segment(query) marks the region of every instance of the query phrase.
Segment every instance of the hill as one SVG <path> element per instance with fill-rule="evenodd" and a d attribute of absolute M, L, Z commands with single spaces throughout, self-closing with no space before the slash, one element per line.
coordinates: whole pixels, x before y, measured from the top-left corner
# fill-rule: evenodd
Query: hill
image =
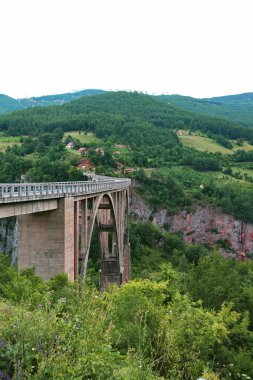
<path fill-rule="evenodd" d="M 1 116 L 0 121 L 0 131 L 7 131 L 9 135 L 31 134 L 35 134 L 40 130 L 44 130 L 49 131 L 59 127 L 66 131 L 70 130 L 89 129 L 93 132 L 108 136 L 114 133 L 123 137 L 125 142 L 130 139 L 135 140 L 134 133 L 139 133 L 141 121 L 150 124 L 150 135 L 152 128 L 157 128 L 164 133 L 169 130 L 190 129 L 193 131 L 199 130 L 205 133 L 210 133 L 216 135 L 220 135 L 230 139 L 234 139 L 241 138 L 250 140 L 253 139 L 253 130 L 240 124 L 223 119 L 210 117 L 187 111 L 175 106 L 166 104 L 151 96 L 142 94 L 135 92 L 131 93 L 127 92 L 109 92 L 91 96 L 84 96 L 77 100 L 59 106 L 43 107 L 36 107 L 6 115 Z M 134 123 L 138 123 L 138 128 L 134 128 Z M 146 140 L 149 136 L 144 136 Z"/>
<path fill-rule="evenodd" d="M 0 94 L 0 114 L 1 114 L 14 111 L 16 110 L 23 109 L 22 105 L 15 99 L 3 94 Z"/>
<path fill-rule="evenodd" d="M 158 99 L 170 105 L 173 105 L 180 108 L 198 113 L 209 116 L 222 118 L 251 127 L 253 126 L 253 93 L 246 93 L 244 94 L 232 95 L 226 96 L 209 98 L 199 99 L 196 98 L 178 95 L 162 95 L 155 97 Z"/>
<path fill-rule="evenodd" d="M 82 91 L 67 93 L 51 95 L 47 95 L 39 97 L 23 98 L 19 99 L 15 99 L 10 97 L 6 95 L 0 94 L 0 114 L 8 113 L 13 111 L 18 110 L 39 106 L 44 106 L 62 104 L 72 101 L 79 98 L 83 96 L 89 96 L 98 94 L 103 93 L 103 90 L 95 89 L 82 90 Z"/>
<path fill-rule="evenodd" d="M 217 118 L 222 118 L 231 121 L 235 123 L 239 123 L 245 126 L 253 127 L 253 93 L 244 93 L 246 94 L 231 95 L 218 97 L 199 99 L 191 97 L 178 95 L 162 95 L 154 96 L 155 99 L 172 106 L 200 114 Z M 32 107 L 54 105 L 61 105 L 78 99 L 84 96 L 96 95 L 105 93 L 105 91 L 98 89 L 88 89 L 81 91 L 35 97 L 28 98 L 14 99 L 6 95 L 0 94 L 0 114 L 12 112 L 12 111 L 24 109 Z"/>

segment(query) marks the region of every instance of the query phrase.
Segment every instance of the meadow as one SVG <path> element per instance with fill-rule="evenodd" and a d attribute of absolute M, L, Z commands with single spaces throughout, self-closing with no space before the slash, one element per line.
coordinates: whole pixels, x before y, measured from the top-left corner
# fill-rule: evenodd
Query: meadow
<path fill-rule="evenodd" d="M 8 146 L 11 146 L 15 144 L 20 144 L 20 136 L 16 137 L 8 136 L 4 136 L 1 132 L 0 134 L 0 152 L 4 152 Z"/>
<path fill-rule="evenodd" d="M 189 134 L 189 132 L 184 132 L 186 133 L 180 136 L 179 137 L 179 138 L 183 145 L 190 148 L 195 148 L 195 149 L 203 152 L 218 153 L 218 152 L 224 154 L 232 154 L 237 150 L 244 149 L 242 150 L 248 151 L 253 150 L 253 146 L 249 144 L 250 143 L 244 141 L 242 146 L 237 145 L 234 140 L 229 141 L 233 144 L 233 149 L 228 149 L 222 146 L 212 139 L 200 134 Z"/>
<path fill-rule="evenodd" d="M 63 140 L 64 140 L 68 137 L 66 136 L 70 136 L 74 139 L 76 139 L 80 140 L 81 143 L 86 144 L 101 143 L 101 140 L 94 135 L 96 134 L 89 132 L 70 131 L 64 133 Z"/>

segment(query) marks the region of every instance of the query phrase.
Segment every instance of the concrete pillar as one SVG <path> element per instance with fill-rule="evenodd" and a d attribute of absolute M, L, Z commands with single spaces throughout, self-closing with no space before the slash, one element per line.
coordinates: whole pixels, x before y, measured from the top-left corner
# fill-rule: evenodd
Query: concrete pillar
<path fill-rule="evenodd" d="M 32 214 L 24 215 L 18 217 L 19 234 L 18 255 L 18 266 L 19 270 L 29 267 L 35 267 L 36 273 L 44 279 L 47 280 L 56 274 L 62 272 L 67 273 L 70 280 L 73 281 L 75 276 L 75 226 L 74 219 L 75 215 L 74 202 L 74 197 L 67 197 L 58 200 L 58 209 L 53 211 L 40 212 Z"/>

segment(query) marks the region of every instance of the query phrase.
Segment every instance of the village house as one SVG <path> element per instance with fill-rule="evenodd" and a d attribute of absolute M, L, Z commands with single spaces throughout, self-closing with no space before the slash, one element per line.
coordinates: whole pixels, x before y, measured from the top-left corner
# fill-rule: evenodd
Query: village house
<path fill-rule="evenodd" d="M 92 167 L 91 160 L 89 159 L 84 159 L 80 161 L 79 161 L 77 165 L 77 169 L 78 168 L 82 170 L 90 170 Z"/>
<path fill-rule="evenodd" d="M 74 144 L 71 140 L 66 146 L 66 148 L 71 149 L 73 149 L 74 145 Z"/>
<path fill-rule="evenodd" d="M 95 152 L 98 154 L 102 154 L 100 155 L 104 156 L 104 149 L 100 147 L 99 147 L 95 149 Z"/>
<path fill-rule="evenodd" d="M 122 154 L 121 153 L 120 151 L 114 151 L 113 154 L 118 155 Z"/>
<path fill-rule="evenodd" d="M 83 147 L 82 146 L 79 150 L 78 148 L 78 153 L 79 153 L 83 156 L 88 156 L 89 154 L 89 152 L 87 148 Z"/>

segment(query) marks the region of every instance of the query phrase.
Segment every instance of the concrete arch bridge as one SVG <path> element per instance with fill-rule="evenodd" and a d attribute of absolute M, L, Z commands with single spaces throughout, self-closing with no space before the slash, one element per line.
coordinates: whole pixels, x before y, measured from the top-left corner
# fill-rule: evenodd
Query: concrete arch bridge
<path fill-rule="evenodd" d="M 130 276 L 130 257 L 128 227 L 129 195 L 129 188 L 131 181 L 127 179 L 90 175 L 88 181 L 75 182 L 30 183 L 8 184 L 0 184 L 0 218 L 5 218 L 17 215 L 18 221 L 18 266 L 19 270 L 29 267 L 35 267 L 36 273 L 46 280 L 60 272 L 66 272 L 70 280 L 74 281 L 80 276 L 85 277 L 94 226 L 97 225 L 101 260 L 100 283 L 100 288 L 104 290 L 110 283 L 120 284 L 128 281 Z"/>

